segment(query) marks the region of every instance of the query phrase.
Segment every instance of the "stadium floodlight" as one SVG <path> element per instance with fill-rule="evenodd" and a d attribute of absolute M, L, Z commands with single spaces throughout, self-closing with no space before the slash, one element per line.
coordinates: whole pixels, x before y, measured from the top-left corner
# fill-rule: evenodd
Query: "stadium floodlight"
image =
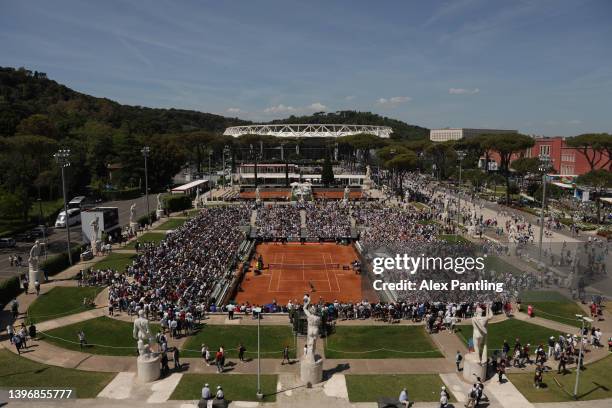
<path fill-rule="evenodd" d="M 542 174 L 542 200 L 540 220 L 539 245 L 539 255 L 538 260 L 541 265 L 542 261 L 542 253 L 543 239 L 544 221 L 544 217 L 546 197 L 546 190 L 547 178 L 546 174 L 550 168 L 552 160 L 549 155 L 543 154 L 539 156 L 539 170 Z M 543 284 L 543 278 L 542 281 Z"/>
<path fill-rule="evenodd" d="M 71 265 L 73 264 L 71 251 L 70 234 L 70 229 L 68 213 L 67 202 L 66 188 L 65 175 L 65 169 L 71 165 L 70 160 L 70 149 L 61 149 L 53 155 L 56 162 L 59 166 L 61 170 L 62 187 L 64 206 L 65 222 L 66 234 L 67 248 L 69 264 Z"/>
<path fill-rule="evenodd" d="M 149 200 L 148 193 L 149 193 L 148 184 L 148 156 L 150 153 L 150 147 L 146 146 L 144 146 L 141 150 L 142 155 L 144 156 L 145 172 L 145 195 L 147 211 L 148 222 L 149 226 L 152 224 L 151 220 L 151 216 Z"/>
<path fill-rule="evenodd" d="M 462 162 L 463 160 L 466 156 L 466 152 L 462 150 L 457 150 L 456 153 L 458 158 L 459 164 L 459 182 L 457 192 L 458 201 L 457 210 L 457 236 L 459 233 L 460 216 L 461 204 L 461 198 L 460 194 L 461 194 L 462 172 Z"/>
<path fill-rule="evenodd" d="M 578 398 L 578 394 L 577 396 L 578 391 L 580 371 L 581 371 L 583 360 L 584 334 L 585 326 L 585 322 L 591 324 L 594 320 L 579 314 L 574 315 L 581 323 L 580 341 L 579 356 L 576 369 L 576 378 L 574 390 L 573 397 L 576 401 Z"/>

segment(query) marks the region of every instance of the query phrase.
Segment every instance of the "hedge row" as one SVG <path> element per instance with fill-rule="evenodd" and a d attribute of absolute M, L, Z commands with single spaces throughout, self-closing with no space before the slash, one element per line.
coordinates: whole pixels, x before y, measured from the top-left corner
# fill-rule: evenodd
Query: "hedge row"
<path fill-rule="evenodd" d="M 20 286 L 19 277 L 15 276 L 0 282 L 0 304 L 3 308 L 7 304 L 14 298 L 15 298 L 22 292 L 22 288 Z"/>
<path fill-rule="evenodd" d="M 192 208 L 192 198 L 188 195 L 179 194 L 175 195 L 170 194 L 163 197 L 163 204 L 164 208 L 168 210 L 169 213 L 176 212 L 186 210 Z"/>
<path fill-rule="evenodd" d="M 70 265 L 68 256 L 66 252 L 49 257 L 46 261 L 41 262 L 40 268 L 47 273 L 47 276 L 53 276 L 67 269 Z M 77 263 L 80 259 L 80 255 L 84 248 L 79 245 L 72 248 L 71 251 L 73 263 Z"/>
<path fill-rule="evenodd" d="M 135 221 L 142 227 L 143 227 L 148 224 L 149 220 L 149 217 L 146 216 L 148 215 L 144 215 L 140 217 Z M 157 216 L 156 211 L 154 211 L 150 213 L 151 223 L 155 222 L 157 220 Z"/>

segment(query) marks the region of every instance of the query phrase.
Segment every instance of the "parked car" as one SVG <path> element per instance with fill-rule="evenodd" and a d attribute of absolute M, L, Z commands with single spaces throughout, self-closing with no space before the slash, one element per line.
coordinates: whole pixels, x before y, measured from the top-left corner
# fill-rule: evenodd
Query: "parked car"
<path fill-rule="evenodd" d="M 37 237 L 41 237 L 48 236 L 50 232 L 50 230 L 44 225 L 38 225 L 37 227 L 33 228 L 30 232 L 31 234 L 36 236 Z"/>
<path fill-rule="evenodd" d="M 16 246 L 16 242 L 15 239 L 9 237 L 7 238 L 0 238 L 0 248 L 13 248 Z"/>

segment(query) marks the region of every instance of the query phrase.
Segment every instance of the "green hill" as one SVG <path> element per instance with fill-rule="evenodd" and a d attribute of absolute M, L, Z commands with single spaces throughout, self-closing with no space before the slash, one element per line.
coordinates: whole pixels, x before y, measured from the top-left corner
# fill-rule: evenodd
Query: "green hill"
<path fill-rule="evenodd" d="M 374 125 L 384 126 L 388 126 L 393 129 L 392 138 L 399 140 L 417 140 L 429 138 L 429 129 L 414 125 L 411 125 L 399 120 L 393 119 L 369 112 L 350 111 L 324 112 L 319 112 L 312 115 L 298 117 L 293 115 L 286 119 L 272 121 L 272 123 L 290 123 L 309 124 L 314 123 L 337 124 Z"/>
<path fill-rule="evenodd" d="M 126 128 L 135 134 L 158 134 L 186 132 L 200 130 L 214 132 L 221 132 L 228 126 L 250 123 L 236 118 L 228 118 L 218 115 L 189 110 L 152 108 L 124 105 L 105 98 L 98 98 L 75 91 L 48 78 L 46 74 L 21 68 L 17 69 L 0 67 L 0 136 L 11 136 L 16 133 L 19 123 L 24 119 L 34 114 L 42 114 L 47 115 L 59 134 L 68 134 L 73 130 L 84 126 L 87 121 L 92 120 L 108 125 L 115 129 Z"/>

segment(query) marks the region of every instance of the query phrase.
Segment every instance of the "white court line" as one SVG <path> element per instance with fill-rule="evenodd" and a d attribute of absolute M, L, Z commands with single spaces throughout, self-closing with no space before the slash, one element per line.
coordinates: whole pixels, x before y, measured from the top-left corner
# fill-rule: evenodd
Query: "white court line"
<path fill-rule="evenodd" d="M 322 255 L 321 253 L 323 260 L 325 275 L 328 283 L 329 289 L 329 291 L 332 292 L 331 283 L 329 276 L 329 272 L 327 267 L 326 256 L 327 253 L 323 253 Z"/>
<path fill-rule="evenodd" d="M 338 278 L 337 274 L 338 275 L 337 271 L 333 272 L 333 274 L 335 278 L 337 286 L 337 291 L 340 292 L 340 290 L 341 292 Z M 330 264 L 333 264 L 333 259 L 331 253 L 327 253 L 330 259 Z"/>
<path fill-rule="evenodd" d="M 270 270 L 270 279 L 269 283 L 268 292 L 272 292 L 271 285 L 272 285 L 272 281 L 274 276 L 274 270 Z M 274 258 L 272 263 L 276 263 L 276 258 L 277 260 L 278 253 L 275 253 Z"/>
<path fill-rule="evenodd" d="M 283 269 L 281 266 L 279 273 L 279 276 L 277 282 L 276 290 L 277 292 L 280 291 L 280 283 L 282 279 L 282 275 Z M 281 264 L 284 265 L 284 261 L 285 255 L 283 252 L 281 260 Z"/>

